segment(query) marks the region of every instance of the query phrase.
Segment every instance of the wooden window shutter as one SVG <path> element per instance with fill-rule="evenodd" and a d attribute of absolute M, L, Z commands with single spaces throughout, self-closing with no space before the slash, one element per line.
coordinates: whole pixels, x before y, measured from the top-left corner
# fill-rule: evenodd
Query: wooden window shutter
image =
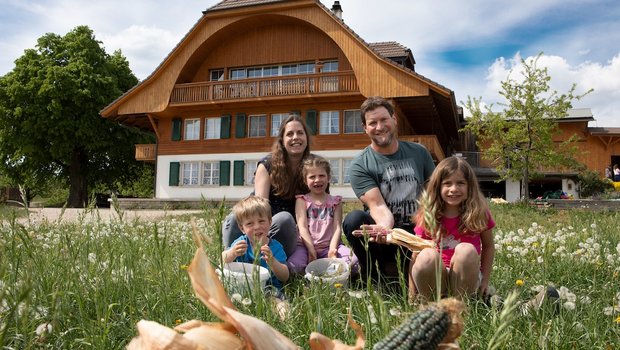
<path fill-rule="evenodd" d="M 174 141 L 181 141 L 181 137 L 182 119 L 178 118 L 176 118 L 172 120 L 172 135 L 171 140 Z"/>
<path fill-rule="evenodd" d="M 307 111 L 306 112 L 306 124 L 311 134 L 312 135 L 316 135 L 317 131 L 317 111 L 315 110 L 309 110 Z"/>
<path fill-rule="evenodd" d="M 230 161 L 220 161 L 220 186 L 229 186 L 230 184 Z"/>
<path fill-rule="evenodd" d="M 235 131 L 235 137 L 238 138 L 242 138 L 246 137 L 246 115 L 243 113 L 239 113 L 236 115 L 235 126 L 236 130 Z"/>
<path fill-rule="evenodd" d="M 245 175 L 244 170 L 244 165 L 245 165 L 243 160 L 237 160 L 235 161 L 234 162 L 234 172 L 233 185 L 236 186 L 243 186 L 244 184 L 244 179 Z"/>
<path fill-rule="evenodd" d="M 170 162 L 169 182 L 169 186 L 179 186 L 180 181 L 179 180 L 180 163 L 178 162 Z"/>
<path fill-rule="evenodd" d="M 231 116 L 229 115 L 223 115 L 221 118 L 221 123 L 220 138 L 223 139 L 229 139 L 230 137 L 231 120 Z"/>

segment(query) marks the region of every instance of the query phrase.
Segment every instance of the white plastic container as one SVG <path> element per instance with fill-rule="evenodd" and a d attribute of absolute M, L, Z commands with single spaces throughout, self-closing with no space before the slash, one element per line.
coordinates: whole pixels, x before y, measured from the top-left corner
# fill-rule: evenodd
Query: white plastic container
<path fill-rule="evenodd" d="M 347 286 L 350 274 L 350 267 L 344 260 L 336 258 L 323 258 L 321 259 L 316 259 L 308 264 L 305 270 L 306 273 L 305 278 L 310 281 L 320 281 L 321 283 L 333 286 L 340 285 L 342 288 Z"/>
<path fill-rule="evenodd" d="M 258 275 L 261 291 L 265 289 L 266 284 L 270 277 L 269 271 L 265 268 L 259 265 L 254 265 L 249 263 L 235 262 L 224 264 L 223 276 L 220 276 L 225 285 L 229 286 L 232 292 L 244 293 L 253 290 L 255 287 L 255 280 Z M 220 274 L 219 269 L 217 274 Z"/>

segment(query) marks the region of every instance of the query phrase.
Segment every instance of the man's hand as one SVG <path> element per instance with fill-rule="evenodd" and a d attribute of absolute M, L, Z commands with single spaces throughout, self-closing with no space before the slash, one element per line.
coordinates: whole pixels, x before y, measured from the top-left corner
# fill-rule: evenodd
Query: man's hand
<path fill-rule="evenodd" d="M 352 235 L 360 237 L 362 236 L 364 237 L 368 237 L 369 242 L 372 242 L 380 244 L 387 244 L 387 237 L 391 230 L 386 228 L 381 225 L 373 224 L 368 225 L 364 225 L 360 226 L 360 229 L 352 231 Z"/>

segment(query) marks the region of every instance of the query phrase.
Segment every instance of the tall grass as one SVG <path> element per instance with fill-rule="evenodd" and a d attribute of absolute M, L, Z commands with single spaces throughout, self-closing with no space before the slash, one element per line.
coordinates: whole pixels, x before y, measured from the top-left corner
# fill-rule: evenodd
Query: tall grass
<path fill-rule="evenodd" d="M 115 221 L 38 222 L 8 215 L 0 225 L 0 347 L 8 349 L 122 349 L 136 333 L 135 324 L 141 319 L 152 320 L 171 327 L 178 323 L 193 319 L 215 321 L 214 316 L 194 297 L 185 268 L 193 256 L 192 223 L 201 234 L 212 237 L 211 243 L 206 249 L 212 262 L 219 265 L 221 251 L 218 221 L 226 212 L 225 208 L 205 206 L 203 213 L 192 218 L 164 219 L 152 222 L 127 220 L 121 214 Z M 620 347 L 620 236 L 618 232 L 619 212 L 541 211 L 527 207 L 506 205 L 491 207 L 498 227 L 494 231 L 497 249 L 491 283 L 504 299 L 513 292 L 516 305 L 532 297 L 544 286 L 553 285 L 561 292 L 560 308 L 546 307 L 524 314 L 517 308 L 509 315 L 476 299 L 467 300 L 468 310 L 460 343 L 463 349 L 501 348 L 548 349 L 580 348 L 603 349 Z M 291 305 L 289 318 L 283 322 L 260 292 L 242 296 L 233 301 L 240 311 L 263 319 L 305 349 L 310 332 L 317 331 L 352 344 L 355 338 L 354 332 L 347 327 L 347 309 L 363 325 L 369 347 L 417 309 L 408 303 L 404 290 L 369 284 L 363 288 L 353 283 L 348 289 L 308 283 L 296 278 L 286 289 Z"/>

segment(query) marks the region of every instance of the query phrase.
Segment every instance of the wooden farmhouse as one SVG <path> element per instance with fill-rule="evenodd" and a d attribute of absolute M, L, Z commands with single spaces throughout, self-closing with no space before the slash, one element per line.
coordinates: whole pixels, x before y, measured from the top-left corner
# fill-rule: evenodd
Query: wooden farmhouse
<path fill-rule="evenodd" d="M 464 121 L 451 90 L 417 73 L 412 51 L 396 42 L 367 43 L 345 24 L 338 0 L 330 10 L 317 0 L 224 0 L 203 12 L 202 17 L 150 76 L 101 111 L 103 117 L 153 132 L 157 141 L 154 145 L 136 145 L 136 159 L 155 163 L 156 171 L 155 197 L 159 199 L 222 199 L 237 199 L 248 195 L 253 190 L 253 175 L 258 161 L 269 152 L 280 124 L 290 113 L 297 113 L 304 118 L 313 135 L 310 144 L 312 152 L 324 156 L 331 161 L 333 178 L 331 192 L 349 198 L 355 197 L 348 183 L 348 168 L 353 157 L 370 142 L 361 125 L 359 106 L 369 96 L 378 95 L 391 99 L 397 112 L 399 138 L 424 144 L 437 162 L 461 148 L 458 130 Z"/>

